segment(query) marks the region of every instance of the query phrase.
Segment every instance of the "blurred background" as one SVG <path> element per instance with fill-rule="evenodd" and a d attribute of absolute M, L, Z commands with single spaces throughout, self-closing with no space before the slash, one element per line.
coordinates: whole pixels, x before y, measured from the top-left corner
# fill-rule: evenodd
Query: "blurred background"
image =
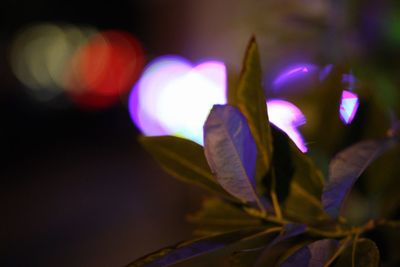
<path fill-rule="evenodd" d="M 161 0 L 105 2 L 65 1 L 20 1 L 3 0 L 0 5 L 0 152 L 2 156 L 0 168 L 0 266 L 121 266 L 147 253 L 190 237 L 192 229 L 185 221 L 185 215 L 196 210 L 205 196 L 203 191 L 180 183 L 165 174 L 136 141 L 139 134 L 153 135 L 174 134 L 202 144 L 202 125 L 213 103 L 226 103 L 225 88 L 236 84 L 247 42 L 253 33 L 257 37 L 262 61 L 265 93 L 270 100 L 268 111 L 272 122 L 287 132 L 303 152 L 308 152 L 326 173 L 329 158 L 341 149 L 363 138 L 382 136 L 399 115 L 400 27 L 400 4 L 395 1 L 260 0 L 205 0 L 201 1 Z M 348 208 L 351 219 L 357 224 L 370 217 L 399 216 L 399 197 L 397 193 L 400 161 L 397 148 L 373 165 L 351 196 L 353 200 Z"/>

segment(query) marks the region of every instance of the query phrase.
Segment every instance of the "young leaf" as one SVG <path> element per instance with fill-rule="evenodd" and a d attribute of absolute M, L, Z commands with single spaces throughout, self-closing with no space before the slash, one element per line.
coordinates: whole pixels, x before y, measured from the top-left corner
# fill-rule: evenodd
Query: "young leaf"
<path fill-rule="evenodd" d="M 249 215 L 242 210 L 228 203 L 217 198 L 208 198 L 203 201 L 202 209 L 195 213 L 188 216 L 188 221 L 196 225 L 195 234 L 200 235 L 206 235 L 217 234 L 230 231 L 237 230 L 241 229 L 245 227 L 257 226 L 261 226 L 262 224 L 261 220 Z"/>
<path fill-rule="evenodd" d="M 204 238 L 193 241 L 185 242 L 179 244 L 171 247 L 162 249 L 149 255 L 143 257 L 127 265 L 127 267 L 136 267 L 143 266 L 150 267 L 167 266 L 179 263 L 183 261 L 222 249 L 248 236 L 254 235 L 255 233 L 260 232 L 260 228 L 256 229 L 248 229 L 231 232 Z"/>
<path fill-rule="evenodd" d="M 380 264 L 380 260 L 379 251 L 376 245 L 372 240 L 363 238 L 356 241 L 355 248 L 355 252 L 353 252 L 353 246 L 348 246 L 343 252 L 334 265 L 336 267 L 348 266 L 355 267 L 378 267 Z"/>
<path fill-rule="evenodd" d="M 175 177 L 185 182 L 193 183 L 220 195 L 229 200 L 234 200 L 215 180 L 205 158 L 203 148 L 199 145 L 189 140 L 171 136 L 167 136 L 151 137 L 141 136 L 139 140 L 146 150 L 156 159 L 166 172 Z"/>
<path fill-rule="evenodd" d="M 322 204 L 326 212 L 333 218 L 337 218 L 340 214 L 341 209 L 345 199 L 354 184 L 358 178 L 371 163 L 384 152 L 394 144 L 394 139 L 386 138 L 384 139 L 362 141 L 348 148 L 336 155 L 329 165 L 329 181 L 324 187 L 322 195 Z"/>
<path fill-rule="evenodd" d="M 272 150 L 273 152 L 272 140 L 267 111 L 264 91 L 262 85 L 262 73 L 259 53 L 257 44 L 254 36 L 250 41 L 248 45 L 238 85 L 236 88 L 231 88 L 228 93 L 228 98 L 229 104 L 238 107 L 246 118 L 252 134 L 256 143 L 258 149 L 257 170 L 257 179 L 258 181 L 269 171 L 272 158 Z"/>
<path fill-rule="evenodd" d="M 238 109 L 229 105 L 214 105 L 214 106 L 207 119 L 204 126 L 204 136 L 205 152 L 206 158 L 212 171 L 215 175 L 217 180 L 221 185 L 227 191 L 244 202 L 252 203 L 257 202 L 261 208 L 262 206 L 255 188 L 255 168 L 257 153 L 255 144 L 245 119 Z"/>

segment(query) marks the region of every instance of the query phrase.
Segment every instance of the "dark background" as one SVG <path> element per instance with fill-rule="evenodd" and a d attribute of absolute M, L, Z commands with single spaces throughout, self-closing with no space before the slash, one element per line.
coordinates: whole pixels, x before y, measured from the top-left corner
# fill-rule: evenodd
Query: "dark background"
<path fill-rule="evenodd" d="M 133 34 L 142 42 L 148 59 L 157 55 L 181 52 L 184 1 L 114 1 L 1 1 L 0 6 L 0 151 L 2 158 L 0 165 L 0 266 L 123 266 L 138 257 L 164 246 L 172 244 L 189 237 L 192 229 L 185 222 L 184 214 L 197 208 L 200 197 L 199 192 L 168 177 L 139 145 L 137 141 L 138 131 L 130 119 L 127 109 L 123 103 L 104 110 L 90 111 L 70 106 L 63 107 L 35 102 L 12 74 L 7 58 L 12 38 L 22 27 L 37 22 L 59 22 L 94 26 L 100 30 L 113 29 L 125 30 Z"/>

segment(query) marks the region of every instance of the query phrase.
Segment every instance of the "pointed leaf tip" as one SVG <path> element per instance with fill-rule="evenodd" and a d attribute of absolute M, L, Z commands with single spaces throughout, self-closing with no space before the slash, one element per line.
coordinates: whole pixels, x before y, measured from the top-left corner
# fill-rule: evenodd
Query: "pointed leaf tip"
<path fill-rule="evenodd" d="M 215 105 L 206 121 L 204 128 L 204 148 L 206 157 L 210 167 L 216 178 L 223 188 L 230 193 L 244 202 L 258 202 L 258 197 L 255 187 L 255 170 L 257 153 L 256 146 L 246 121 L 244 117 L 237 108 L 229 105 Z"/>

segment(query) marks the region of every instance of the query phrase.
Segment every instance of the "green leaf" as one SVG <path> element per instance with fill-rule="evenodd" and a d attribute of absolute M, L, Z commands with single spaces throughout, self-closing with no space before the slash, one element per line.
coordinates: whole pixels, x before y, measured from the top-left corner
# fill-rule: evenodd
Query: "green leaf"
<path fill-rule="evenodd" d="M 250 41 L 247 49 L 238 85 L 236 88 L 230 88 L 228 95 L 229 104 L 238 107 L 246 118 L 258 149 L 257 170 L 257 180 L 260 181 L 264 175 L 268 172 L 271 166 L 272 154 L 273 149 L 271 132 L 267 113 L 266 100 L 262 84 L 262 73 L 259 53 L 257 44 L 254 36 Z"/>
<path fill-rule="evenodd" d="M 358 239 L 353 246 L 347 246 L 337 261 L 334 265 L 336 267 L 346 267 L 350 266 L 355 267 L 378 267 L 380 264 L 380 260 L 379 251 L 376 245 L 372 240 L 363 238 L 364 239 Z"/>
<path fill-rule="evenodd" d="M 259 196 L 256 191 L 255 173 L 257 153 L 257 149 L 252 136 L 250 130 L 244 117 L 236 107 L 228 105 L 214 105 L 204 125 L 204 151 L 209 165 L 217 180 L 224 189 L 245 203 L 257 203 L 262 211 L 264 208 Z"/>
<path fill-rule="evenodd" d="M 336 155 L 329 165 L 329 181 L 324 187 L 322 198 L 322 203 L 325 211 L 333 218 L 337 218 L 340 214 L 344 202 L 352 187 L 359 177 L 370 164 L 383 153 L 387 150 L 392 147 L 395 142 L 392 138 L 386 138 L 382 139 L 362 141 L 344 150 Z"/>
<path fill-rule="evenodd" d="M 280 227 L 277 227 L 264 230 L 260 228 L 250 228 L 212 236 L 178 244 L 178 245 L 166 248 L 139 259 L 128 265 L 127 267 L 131 267 L 146 266 L 150 267 L 155 266 L 167 266 L 171 265 L 176 266 L 221 266 L 228 261 L 231 256 L 236 252 L 249 249 L 253 249 L 257 247 L 263 246 L 276 236 L 276 233 L 280 231 Z"/>
<path fill-rule="evenodd" d="M 172 265 L 186 260 L 219 250 L 223 249 L 229 245 L 239 241 L 247 236 L 253 235 L 261 230 L 258 229 L 248 229 L 244 230 L 240 230 L 213 236 L 199 239 L 193 241 L 183 242 L 171 247 L 165 248 L 136 260 L 128 265 L 128 267 L 133 267 L 144 266 L 151 267 Z"/>
<path fill-rule="evenodd" d="M 192 183 L 209 190 L 231 201 L 235 201 L 215 180 L 208 165 L 204 155 L 203 147 L 189 140 L 171 136 L 165 136 L 151 137 L 141 136 L 139 140 L 146 150 L 154 157 L 167 173 L 187 183 Z"/>
<path fill-rule="evenodd" d="M 256 226 L 262 226 L 262 221 L 248 214 L 241 209 L 221 200 L 217 198 L 208 198 L 203 201 L 201 210 L 193 214 L 187 216 L 188 221 L 196 225 L 195 234 L 200 235 L 206 235 L 217 234 L 230 231 L 237 230 L 247 227 Z"/>

